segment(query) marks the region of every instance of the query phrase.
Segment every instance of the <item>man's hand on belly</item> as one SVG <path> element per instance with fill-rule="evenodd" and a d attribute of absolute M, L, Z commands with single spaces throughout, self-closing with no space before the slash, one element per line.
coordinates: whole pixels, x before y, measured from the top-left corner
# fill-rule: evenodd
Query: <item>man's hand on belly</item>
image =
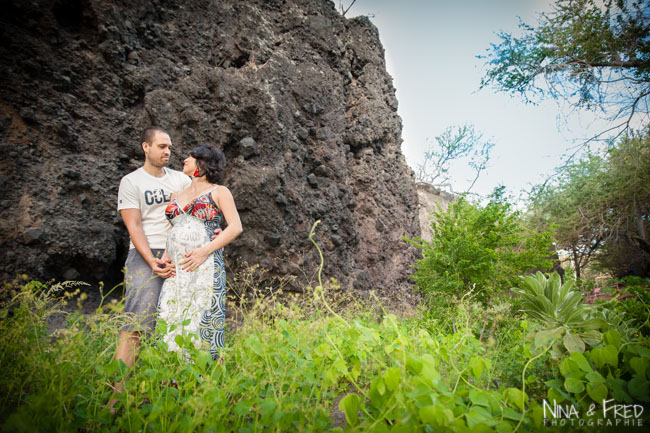
<path fill-rule="evenodd" d="M 214 231 L 214 235 L 211 238 L 211 239 L 215 239 L 223 230 L 221 228 L 217 227 Z"/>

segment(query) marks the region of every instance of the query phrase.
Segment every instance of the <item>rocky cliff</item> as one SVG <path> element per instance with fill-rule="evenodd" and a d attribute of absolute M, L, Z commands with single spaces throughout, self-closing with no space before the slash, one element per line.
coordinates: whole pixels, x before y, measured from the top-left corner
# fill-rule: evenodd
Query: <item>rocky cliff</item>
<path fill-rule="evenodd" d="M 314 220 L 322 220 L 315 237 L 325 252 L 325 277 L 337 277 L 344 286 L 365 289 L 392 289 L 404 285 L 415 253 L 399 237 L 419 235 L 417 195 L 413 178 L 401 152 L 401 123 L 391 78 L 387 73 L 377 29 L 365 18 L 345 19 L 330 0 L 187 1 L 159 0 L 148 2 L 93 0 L 2 0 L 0 43 L 0 180 L 2 211 L 0 243 L 3 280 L 21 271 L 35 277 L 118 281 L 128 245 L 127 233 L 115 209 L 119 178 L 142 164 L 143 156 L 137 138 L 144 127 L 157 124 L 169 130 L 175 147 L 170 166 L 178 169 L 191 148 L 202 143 L 220 147 L 229 159 L 225 183 L 233 192 L 245 232 L 225 251 L 230 263 L 260 264 L 272 276 L 297 275 L 297 286 L 314 275 L 319 257 L 307 237 Z"/>
<path fill-rule="evenodd" d="M 433 237 L 433 231 L 431 226 L 432 222 L 432 213 L 439 210 L 445 211 L 448 207 L 449 203 L 456 201 L 458 197 L 453 194 L 437 188 L 430 184 L 425 182 L 417 182 L 416 185 L 419 203 L 419 222 L 421 230 L 421 238 L 427 241 L 431 241 Z"/>

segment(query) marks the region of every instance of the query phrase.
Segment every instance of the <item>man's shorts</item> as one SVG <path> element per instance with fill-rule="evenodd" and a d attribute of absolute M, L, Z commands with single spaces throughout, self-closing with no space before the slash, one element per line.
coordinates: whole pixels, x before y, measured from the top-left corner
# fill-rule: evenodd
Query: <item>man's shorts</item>
<path fill-rule="evenodd" d="M 122 329 L 122 331 L 139 332 L 150 332 L 154 329 L 158 303 L 160 293 L 164 280 L 155 274 L 150 267 L 137 250 L 134 248 L 129 250 L 124 269 L 125 279 L 125 307 L 124 311 L 130 315 L 128 322 Z M 152 252 L 156 258 L 162 257 L 164 249 L 153 249 Z"/>

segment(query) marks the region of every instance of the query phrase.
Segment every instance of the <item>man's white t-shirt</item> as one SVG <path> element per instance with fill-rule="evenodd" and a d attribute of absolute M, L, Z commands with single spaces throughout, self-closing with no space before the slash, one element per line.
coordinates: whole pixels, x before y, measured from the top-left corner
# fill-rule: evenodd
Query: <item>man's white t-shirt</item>
<path fill-rule="evenodd" d="M 125 209 L 140 209 L 143 227 L 150 249 L 164 249 L 171 226 L 166 219 L 164 212 L 172 193 L 183 190 L 191 184 L 191 179 L 181 172 L 165 168 L 165 175 L 159 178 L 148 174 L 142 167 L 121 178 L 118 195 L 118 211 Z M 129 248 L 134 248 L 132 241 Z"/>

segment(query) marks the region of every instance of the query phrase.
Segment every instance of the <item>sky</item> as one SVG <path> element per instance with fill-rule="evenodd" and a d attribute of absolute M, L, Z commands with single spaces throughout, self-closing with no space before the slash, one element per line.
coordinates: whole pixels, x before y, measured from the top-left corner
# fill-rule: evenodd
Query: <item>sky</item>
<path fill-rule="evenodd" d="M 603 124 L 590 113 L 575 113 L 553 100 L 541 101 L 538 105 L 527 104 L 520 98 L 488 88 L 479 91 L 481 79 L 485 72 L 485 62 L 476 56 L 486 54 L 490 44 L 500 42 L 497 34 L 501 31 L 518 34 L 519 17 L 528 24 L 536 24 L 539 12 L 550 11 L 553 1 L 544 0 L 357 0 L 346 14 L 348 18 L 366 14 L 378 29 L 385 52 L 388 71 L 392 77 L 399 105 L 398 112 L 403 121 L 402 151 L 412 169 L 423 161 L 425 151 L 447 127 L 471 123 L 487 139 L 495 143 L 488 167 L 471 191 L 486 196 L 498 185 L 505 185 L 509 193 L 515 197 L 535 184 L 543 182 L 563 160 L 563 156 L 575 145 L 603 130 Z M 454 190 L 461 192 L 469 188 L 473 174 L 465 161 L 451 167 Z M 342 3 L 346 8 L 351 4 L 349 0 Z M 340 0 L 335 0 L 336 7 L 340 7 Z"/>

